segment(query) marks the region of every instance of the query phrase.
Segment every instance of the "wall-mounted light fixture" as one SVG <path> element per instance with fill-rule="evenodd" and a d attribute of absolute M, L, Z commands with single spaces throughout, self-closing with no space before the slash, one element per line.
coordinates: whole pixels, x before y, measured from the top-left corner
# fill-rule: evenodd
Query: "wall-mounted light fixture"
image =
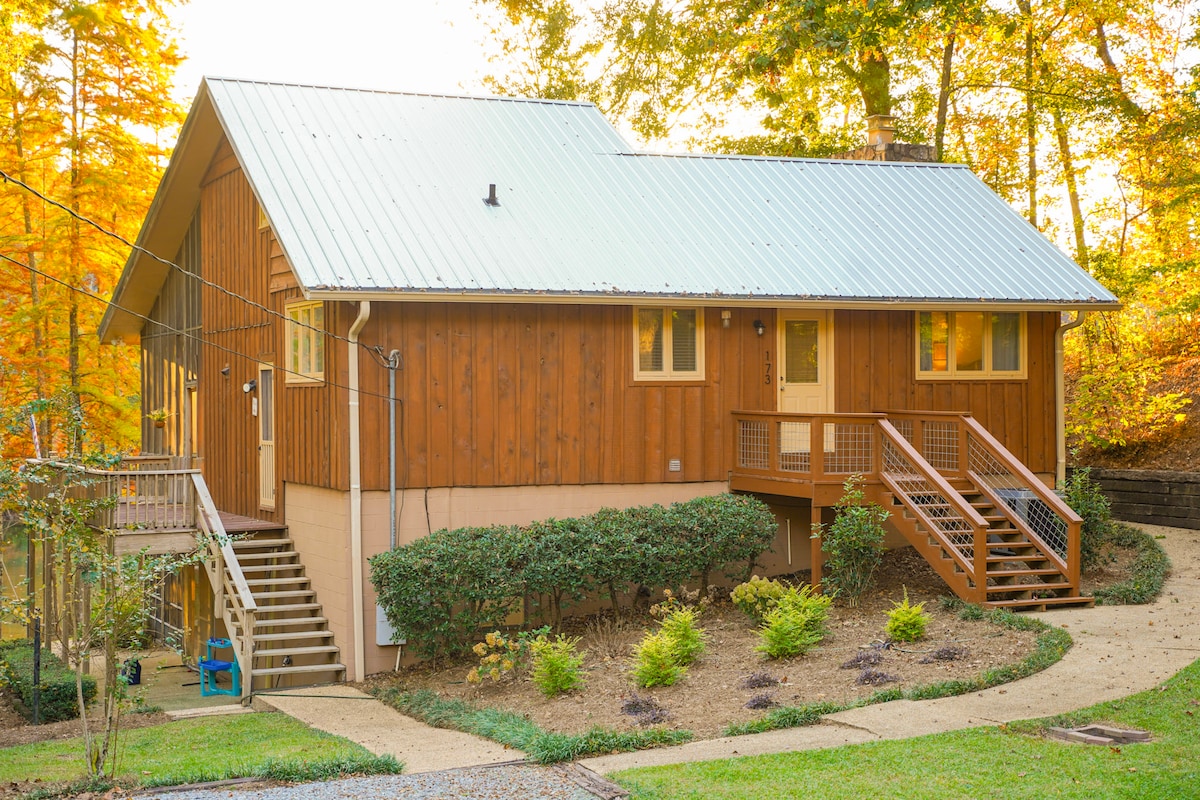
<path fill-rule="evenodd" d="M 721 314 L 722 324 L 723 328 L 729 328 L 731 324 L 731 320 L 732 312 L 729 310 L 722 310 Z"/>
<path fill-rule="evenodd" d="M 251 380 L 243 384 L 242 389 L 244 393 L 249 393 L 255 390 L 257 383 L 256 379 L 251 379 Z"/>
<path fill-rule="evenodd" d="M 223 376 L 228 377 L 230 373 L 231 369 L 229 364 L 225 364 L 220 370 L 220 372 Z"/>
<path fill-rule="evenodd" d="M 753 326 L 758 336 L 764 336 L 766 325 L 760 320 L 756 319 L 753 323 Z"/>

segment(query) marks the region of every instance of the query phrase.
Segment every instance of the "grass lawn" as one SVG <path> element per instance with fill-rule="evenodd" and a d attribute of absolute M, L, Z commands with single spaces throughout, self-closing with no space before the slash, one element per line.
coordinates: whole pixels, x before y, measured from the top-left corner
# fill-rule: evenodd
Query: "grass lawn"
<path fill-rule="evenodd" d="M 674 798 L 892 798 L 1127 798 L 1179 798 L 1199 796 L 1200 781 L 1200 664 L 1198 660 L 1159 688 L 1118 701 L 1102 703 L 1067 716 L 1013 724 L 1003 729 L 983 728 L 917 738 L 794 753 L 625 771 L 608 776 L 632 791 L 632 798 L 643 800 Z M 1055 725 L 1073 726 L 1100 721 L 1152 732 L 1154 742 L 1113 747 L 1069 744 L 1039 737 L 1042 728 Z"/>
<path fill-rule="evenodd" d="M 159 786 L 246 776 L 270 776 L 282 778 L 313 779 L 351 772 L 399 772 L 399 767 L 391 757 L 377 758 L 354 742 L 313 729 L 285 715 L 274 712 L 188 719 L 121 733 L 116 774 L 123 785 Z M 17 746 L 0 750 L 0 783 L 38 778 L 47 783 L 66 783 L 86 776 L 82 738 Z"/>

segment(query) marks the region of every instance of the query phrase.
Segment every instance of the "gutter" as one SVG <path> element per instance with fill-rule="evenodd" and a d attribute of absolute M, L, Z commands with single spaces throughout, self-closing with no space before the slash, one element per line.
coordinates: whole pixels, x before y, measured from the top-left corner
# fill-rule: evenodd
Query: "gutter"
<path fill-rule="evenodd" d="M 365 618 L 363 597 L 364 573 L 362 561 L 363 553 L 361 468 L 361 452 L 358 336 L 370 316 L 371 304 L 369 300 L 360 302 L 358 314 L 349 330 L 347 347 L 349 374 L 348 380 L 350 516 L 352 559 L 352 583 L 354 642 L 354 681 L 362 681 L 365 675 L 365 651 L 364 632 Z"/>
<path fill-rule="evenodd" d="M 1064 336 L 1066 332 L 1080 326 L 1084 321 L 1087 311 L 1080 310 L 1073 321 L 1058 326 L 1055 336 L 1055 406 L 1056 450 L 1057 454 L 1055 478 L 1057 487 L 1061 488 L 1065 485 L 1066 471 L 1065 403 L 1064 354 Z"/>

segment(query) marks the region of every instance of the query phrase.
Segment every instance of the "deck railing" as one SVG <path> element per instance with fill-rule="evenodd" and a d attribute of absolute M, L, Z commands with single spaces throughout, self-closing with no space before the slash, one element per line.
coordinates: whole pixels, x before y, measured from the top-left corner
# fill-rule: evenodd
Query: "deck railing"
<path fill-rule="evenodd" d="M 833 482 L 840 483 L 852 474 L 873 475 L 878 472 L 879 440 L 875 422 L 883 416 L 878 414 L 789 414 L 765 412 L 735 412 L 735 474 L 792 482 L 817 483 Z"/>

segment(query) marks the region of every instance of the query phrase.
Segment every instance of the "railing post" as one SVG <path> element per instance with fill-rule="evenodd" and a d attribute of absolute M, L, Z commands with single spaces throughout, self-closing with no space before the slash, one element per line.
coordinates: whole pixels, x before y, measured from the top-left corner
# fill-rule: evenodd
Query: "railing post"
<path fill-rule="evenodd" d="M 781 421 L 777 419 L 771 419 L 767 424 L 767 469 L 772 472 L 778 472 L 780 469 L 780 453 Z"/>
<path fill-rule="evenodd" d="M 959 477 L 966 476 L 969 469 L 969 428 L 964 417 L 960 416 L 957 420 L 958 457 L 957 461 Z"/>
<path fill-rule="evenodd" d="M 815 416 L 810 423 L 810 461 L 811 479 L 815 483 L 825 478 L 824 455 L 824 431 L 825 425 L 821 416 Z"/>

